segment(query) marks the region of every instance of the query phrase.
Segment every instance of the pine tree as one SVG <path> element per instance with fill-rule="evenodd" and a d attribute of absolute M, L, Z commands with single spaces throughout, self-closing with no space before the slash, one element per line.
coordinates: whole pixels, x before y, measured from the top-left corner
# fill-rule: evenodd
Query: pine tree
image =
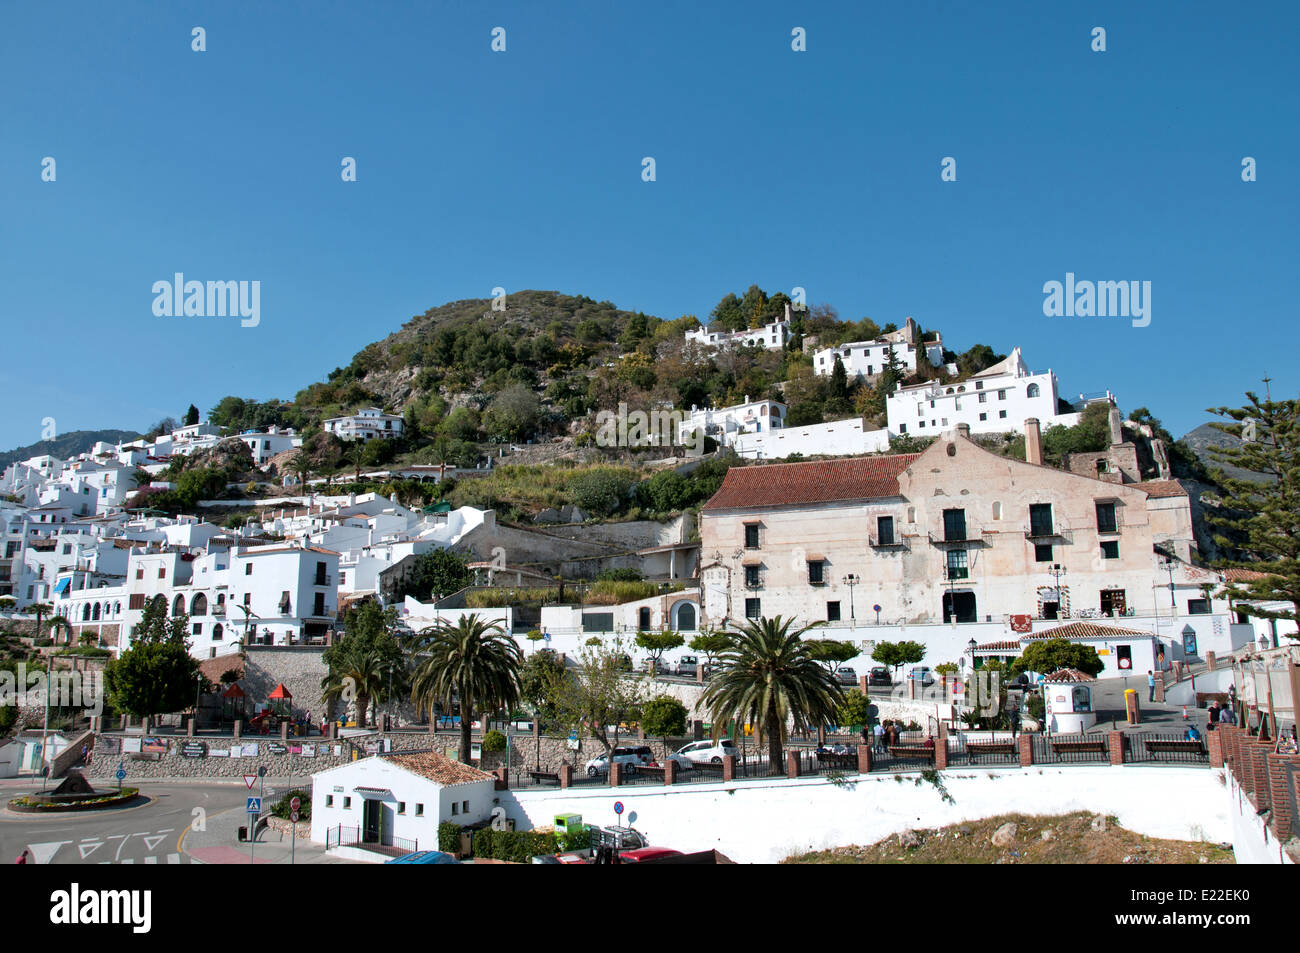
<path fill-rule="evenodd" d="M 1261 482 L 1231 477 L 1219 468 L 1212 471 L 1221 491 L 1218 510 L 1207 508 L 1207 520 L 1218 529 L 1233 532 L 1236 539 L 1217 533 L 1215 539 L 1221 546 L 1241 550 L 1253 558 L 1247 561 L 1223 561 L 1220 566 L 1250 569 L 1266 574 L 1243 584 L 1243 599 L 1290 603 L 1290 609 L 1274 610 L 1238 603 L 1239 610 L 1258 618 L 1300 622 L 1300 400 L 1260 400 L 1255 393 L 1247 392 L 1248 405 L 1240 408 L 1211 408 L 1209 412 L 1234 422 L 1211 424 L 1214 428 L 1242 440 L 1238 446 L 1208 449 L 1214 461 L 1261 475 Z"/>

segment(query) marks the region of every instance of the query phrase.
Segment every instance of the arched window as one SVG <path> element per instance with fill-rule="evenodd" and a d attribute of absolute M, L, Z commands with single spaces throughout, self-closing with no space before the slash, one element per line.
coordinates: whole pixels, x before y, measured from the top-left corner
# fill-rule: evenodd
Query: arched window
<path fill-rule="evenodd" d="M 212 639 L 215 641 L 220 641 L 223 637 L 223 626 L 218 622 L 214 627 L 212 634 Z"/>
<path fill-rule="evenodd" d="M 92 621 L 99 621 L 101 616 L 101 604 L 97 602 L 93 604 L 92 613 Z"/>
<path fill-rule="evenodd" d="M 121 611 L 120 602 L 114 602 L 113 613 L 114 617 L 119 616 Z"/>
<path fill-rule="evenodd" d="M 651 626 L 651 610 L 647 607 L 643 607 L 639 609 L 638 618 L 638 628 L 642 631 L 648 631 Z"/>
<path fill-rule="evenodd" d="M 85 622 L 90 621 L 90 614 L 91 608 L 89 603 L 83 604 L 82 617 L 82 621 Z"/>
<path fill-rule="evenodd" d="M 193 616 L 202 616 L 207 615 L 207 602 L 206 595 L 202 593 L 196 593 L 191 602 L 191 609 L 190 614 Z"/>
<path fill-rule="evenodd" d="M 676 629 L 679 631 L 694 631 L 696 627 L 696 615 L 695 608 L 692 604 L 687 602 L 678 604 L 676 615 Z"/>
<path fill-rule="evenodd" d="M 173 602 L 172 611 L 172 616 L 175 617 L 181 616 L 185 611 L 185 601 L 183 595 L 177 594 Z"/>
<path fill-rule="evenodd" d="M 155 611 L 165 613 L 167 604 L 165 596 L 158 594 L 149 601 L 156 607 Z"/>
<path fill-rule="evenodd" d="M 1028 398 L 1034 398 L 1040 396 L 1040 387 L 1036 384 L 1030 384 L 1027 388 L 1026 394 Z"/>

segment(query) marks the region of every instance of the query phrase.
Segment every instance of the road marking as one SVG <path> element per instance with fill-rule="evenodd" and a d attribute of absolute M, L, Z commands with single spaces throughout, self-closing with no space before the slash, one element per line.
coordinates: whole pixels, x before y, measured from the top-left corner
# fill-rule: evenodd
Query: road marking
<path fill-rule="evenodd" d="M 127 834 L 129 835 L 108 835 L 107 840 L 118 839 L 122 839 L 115 854 L 114 860 L 120 859 L 120 855 L 122 848 L 125 844 L 127 839 L 128 839 L 133 835 Z"/>
<path fill-rule="evenodd" d="M 169 853 L 167 856 L 167 864 L 177 864 L 181 863 L 180 855 L 176 853 Z"/>
<path fill-rule="evenodd" d="M 144 863 L 147 865 L 152 864 L 157 865 L 157 855 L 149 855 L 144 858 Z"/>
<path fill-rule="evenodd" d="M 96 841 L 84 841 L 77 845 L 82 861 L 104 843 L 101 839 Z"/>
<path fill-rule="evenodd" d="M 120 861 L 121 864 L 134 864 L 134 859 L 129 858 Z"/>
<path fill-rule="evenodd" d="M 63 845 L 72 843 L 72 841 L 56 841 L 54 842 L 45 842 L 27 845 L 32 853 L 35 863 L 40 864 L 49 864 L 53 857 Z"/>
<path fill-rule="evenodd" d="M 158 844 L 163 840 L 166 833 L 170 833 L 173 829 L 168 829 L 153 835 L 149 835 L 141 834 L 146 846 L 147 850 L 153 851 Z"/>

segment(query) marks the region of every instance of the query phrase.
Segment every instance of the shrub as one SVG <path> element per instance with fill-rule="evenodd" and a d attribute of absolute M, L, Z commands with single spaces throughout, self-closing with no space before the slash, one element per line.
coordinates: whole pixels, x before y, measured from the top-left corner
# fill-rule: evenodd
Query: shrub
<path fill-rule="evenodd" d="M 507 740 L 504 734 L 494 729 L 489 731 L 484 735 L 482 743 L 482 751 L 485 753 L 493 753 L 505 751 L 507 747 Z"/>
<path fill-rule="evenodd" d="M 290 801 L 292 797 L 296 796 L 300 798 L 299 821 L 309 821 L 311 817 L 311 791 L 298 789 L 287 793 L 283 796 L 273 805 L 271 812 L 275 817 L 288 820 L 291 814 Z"/>
<path fill-rule="evenodd" d="M 457 853 L 460 849 L 460 842 L 461 826 L 448 822 L 443 822 L 438 825 L 437 831 L 438 837 L 438 850 L 447 853 Z"/>
<path fill-rule="evenodd" d="M 475 857 L 522 863 L 528 863 L 531 857 L 540 854 L 553 854 L 560 850 L 558 835 L 553 831 L 508 831 L 485 828 L 475 832 L 473 836 L 473 853 Z M 575 846 L 567 849 L 581 849 Z"/>

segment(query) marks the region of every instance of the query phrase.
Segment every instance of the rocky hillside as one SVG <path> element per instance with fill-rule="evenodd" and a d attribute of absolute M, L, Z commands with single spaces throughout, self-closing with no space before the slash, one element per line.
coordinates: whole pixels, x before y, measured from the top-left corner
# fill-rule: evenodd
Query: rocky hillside
<path fill-rule="evenodd" d="M 101 441 L 113 443 L 139 436 L 137 431 L 108 429 L 95 431 L 83 430 L 71 431 L 57 436 L 49 440 L 42 441 L 5 452 L 0 452 L 0 472 L 12 463 L 46 454 L 63 459 L 89 451 L 94 444 Z"/>
<path fill-rule="evenodd" d="M 1238 438 L 1216 429 L 1209 423 L 1204 423 L 1187 434 L 1181 439 L 1204 464 L 1208 470 L 1222 469 L 1229 477 L 1255 481 L 1265 481 L 1270 478 L 1243 469 L 1216 461 L 1209 452 L 1209 448 L 1231 448 L 1240 446 L 1242 441 Z"/>

